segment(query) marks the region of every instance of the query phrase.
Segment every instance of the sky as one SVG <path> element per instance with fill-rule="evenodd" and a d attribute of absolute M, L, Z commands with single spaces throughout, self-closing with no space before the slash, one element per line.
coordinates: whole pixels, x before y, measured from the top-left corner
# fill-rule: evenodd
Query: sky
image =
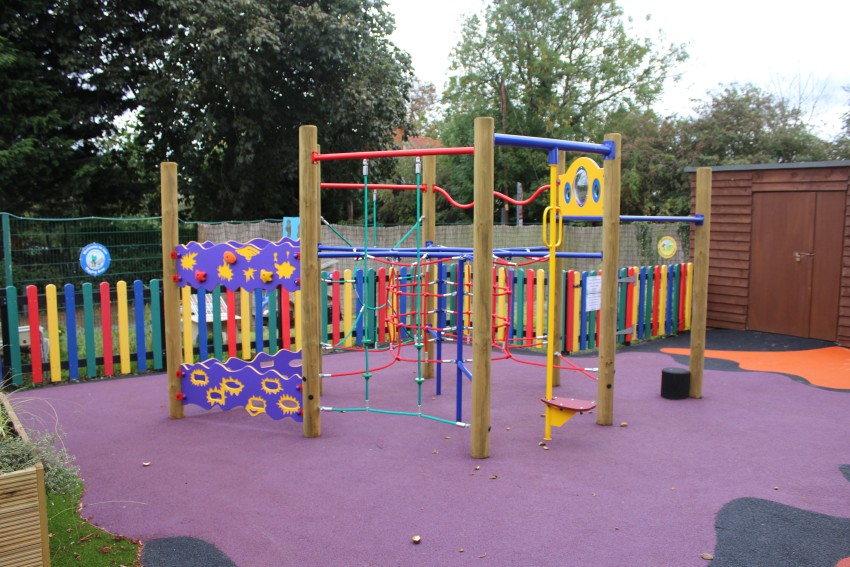
<path fill-rule="evenodd" d="M 846 0 L 810 0 L 803 2 L 752 0 L 714 0 L 700 3 L 677 0 L 618 0 L 629 23 L 640 36 L 658 38 L 660 29 L 668 43 L 685 44 L 690 58 L 673 71 L 681 76 L 678 82 L 668 81 L 664 96 L 654 109 L 664 115 L 692 115 L 696 100 L 706 100 L 709 92 L 731 83 L 752 83 L 771 93 L 785 95 L 796 102 L 801 93 L 809 102 L 803 108 L 811 108 L 811 101 L 817 100 L 809 122 L 820 136 L 830 138 L 841 132 L 841 115 L 848 110 L 850 94 L 841 88 L 850 85 L 850 65 L 845 63 L 847 28 L 850 17 L 850 3 Z M 451 50 L 460 42 L 461 21 L 473 12 L 483 15 L 487 0 L 387 0 L 388 10 L 395 14 L 397 28 L 391 38 L 399 47 L 411 54 L 416 75 L 420 80 L 434 83 L 440 93 L 447 78 Z"/>

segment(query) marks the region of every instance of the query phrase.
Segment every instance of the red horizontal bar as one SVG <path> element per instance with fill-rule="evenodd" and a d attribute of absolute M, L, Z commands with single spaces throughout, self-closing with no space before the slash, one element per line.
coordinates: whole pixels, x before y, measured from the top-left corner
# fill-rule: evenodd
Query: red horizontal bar
<path fill-rule="evenodd" d="M 457 147 L 453 148 L 430 148 L 398 150 L 369 151 L 357 152 L 339 153 L 321 154 L 317 152 L 313 152 L 312 157 L 313 164 L 322 161 L 353 159 L 367 159 L 434 155 L 455 155 L 474 154 L 474 147 Z"/>
<path fill-rule="evenodd" d="M 520 201 L 515 200 L 510 197 L 499 192 L 494 191 L 494 195 L 498 196 L 508 203 L 519 206 L 523 206 L 528 204 L 534 201 L 538 197 L 540 193 L 550 188 L 549 183 L 537 189 L 528 199 Z"/>
<path fill-rule="evenodd" d="M 387 184 L 371 184 L 367 185 L 369 189 L 382 190 L 401 190 L 403 191 L 416 190 L 417 186 L 413 185 Z M 363 189 L 363 183 L 329 183 L 323 182 L 319 185 L 321 189 Z M 425 185 L 420 185 L 423 191 L 424 191 L 427 186 Z"/>
<path fill-rule="evenodd" d="M 433 190 L 443 195 L 450 203 L 453 206 L 460 209 L 468 209 L 474 207 L 474 202 L 466 204 L 461 204 L 456 201 L 449 195 L 447 191 L 440 187 L 435 185 Z"/>

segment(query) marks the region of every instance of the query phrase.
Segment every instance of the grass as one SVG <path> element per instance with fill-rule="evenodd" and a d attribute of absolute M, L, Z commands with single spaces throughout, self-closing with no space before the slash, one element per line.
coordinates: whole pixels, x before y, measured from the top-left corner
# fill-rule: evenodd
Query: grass
<path fill-rule="evenodd" d="M 82 565 L 89 567 L 141 566 L 138 560 L 140 545 L 138 541 L 111 534 L 92 525 L 83 519 L 79 514 L 82 491 L 82 485 L 69 494 L 48 493 L 47 511 L 51 558 L 51 566 L 56 567 L 73 566 L 78 567 Z"/>
<path fill-rule="evenodd" d="M 0 473 L 21 470 L 40 460 L 44 466 L 47 495 L 47 512 L 51 559 L 51 566 L 71 566 L 112 567 L 116 566 L 139 567 L 139 542 L 110 534 L 90 524 L 80 515 L 82 494 L 84 487 L 72 458 L 64 449 L 58 447 L 61 443 L 61 436 L 57 433 L 36 436 L 27 441 L 17 434 L 4 404 L 0 403 Z"/>

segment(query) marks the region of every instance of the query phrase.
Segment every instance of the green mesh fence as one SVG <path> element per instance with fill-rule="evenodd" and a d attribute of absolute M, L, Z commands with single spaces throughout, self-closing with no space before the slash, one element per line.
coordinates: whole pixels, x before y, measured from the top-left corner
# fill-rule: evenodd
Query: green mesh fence
<path fill-rule="evenodd" d="M 145 281 L 162 276 L 161 221 L 159 217 L 136 218 L 106 218 L 92 217 L 63 219 L 25 218 L 1 212 L 3 224 L 2 256 L 4 264 L 3 276 L 4 286 L 15 285 L 20 289 L 24 286 L 34 284 L 40 287 L 51 283 L 60 286 L 68 283 L 132 281 L 136 278 Z M 94 277 L 85 273 L 80 263 L 81 249 L 92 243 L 99 243 L 108 249 L 111 259 L 110 266 L 104 274 Z M 179 229 L 181 243 L 197 239 L 197 224 L 180 222 Z"/>

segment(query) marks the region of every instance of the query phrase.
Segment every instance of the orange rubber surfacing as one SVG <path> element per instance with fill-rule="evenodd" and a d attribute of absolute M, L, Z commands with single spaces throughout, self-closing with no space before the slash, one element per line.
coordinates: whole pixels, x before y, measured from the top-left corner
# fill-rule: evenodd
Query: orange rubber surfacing
<path fill-rule="evenodd" d="M 737 351 L 705 350 L 705 357 L 729 360 L 737 363 L 744 370 L 778 373 L 796 376 L 814 386 L 839 390 L 850 390 L 850 349 L 834 346 L 820 349 L 778 352 L 762 351 Z M 690 356 L 690 348 L 661 348 L 661 352 L 673 355 Z"/>

